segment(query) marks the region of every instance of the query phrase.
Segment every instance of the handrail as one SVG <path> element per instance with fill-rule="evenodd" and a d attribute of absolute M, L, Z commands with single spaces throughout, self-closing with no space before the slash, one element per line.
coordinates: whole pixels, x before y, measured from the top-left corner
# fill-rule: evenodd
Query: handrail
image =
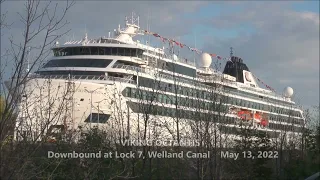
<path fill-rule="evenodd" d="M 133 71 L 146 73 L 146 70 L 142 68 L 128 65 L 120 64 L 116 64 L 118 65 L 113 66 L 113 68 L 116 68 L 128 70 L 132 70 Z"/>
<path fill-rule="evenodd" d="M 209 81 L 213 83 L 217 81 L 218 80 L 220 80 L 234 86 L 242 88 L 248 90 L 252 91 L 269 95 L 273 96 L 277 98 L 281 98 L 282 99 L 283 97 L 273 92 L 269 92 L 261 90 L 254 89 L 249 87 L 241 86 L 240 86 L 235 82 L 233 82 L 229 80 L 223 78 L 223 74 L 215 74 L 212 76 L 206 76 L 198 75 L 197 78 L 198 80 Z M 142 68 L 128 65 L 120 64 L 116 65 L 115 64 L 114 68 L 118 68 L 135 71 L 146 73 L 146 70 Z M 190 84 L 194 85 L 193 81 L 184 79 L 179 79 L 179 82 L 184 82 L 182 83 Z M 165 79 L 167 79 L 176 80 L 171 76 L 162 74 L 158 74 Z M 207 88 L 211 88 L 211 87 L 207 85 L 203 85 L 202 87 Z"/>
<path fill-rule="evenodd" d="M 112 67 L 114 68 L 118 68 L 122 69 L 135 71 L 145 73 L 147 73 L 145 69 L 138 67 L 127 65 L 122 64 L 118 64 Z M 178 80 L 176 79 L 174 77 L 174 76 L 162 74 L 160 73 L 158 74 L 157 74 L 160 78 L 174 80 Z M 183 78 L 180 79 L 178 81 L 182 83 L 185 83 L 191 85 L 195 85 L 194 81 L 192 80 L 181 79 Z M 197 86 L 198 86 L 202 88 L 206 88 L 210 89 L 212 88 L 211 86 L 198 83 L 197 82 Z M 205 79 L 199 78 L 198 78 L 199 80 L 203 80 Z M 179 76 L 175 76 L 177 77 L 179 78 Z"/>
<path fill-rule="evenodd" d="M 262 93 L 268 95 L 270 95 L 283 100 L 283 97 L 280 95 L 273 92 L 269 92 L 265 90 L 260 90 L 244 86 L 239 86 L 237 83 L 224 79 L 222 74 L 216 74 L 213 76 L 208 77 L 200 75 L 197 76 L 201 78 L 199 79 L 215 81 L 219 78 L 223 79 L 223 81 L 226 81 L 227 83 L 243 89 L 256 92 L 258 93 Z"/>
<path fill-rule="evenodd" d="M 135 80 L 123 78 L 117 77 L 105 76 L 87 75 L 52 75 L 35 75 L 37 74 L 30 76 L 30 78 L 39 78 L 52 79 L 56 79 L 77 80 L 81 79 L 90 80 L 110 81 L 115 81 L 128 83 L 135 84 L 137 83 L 134 81 Z"/>
<path fill-rule="evenodd" d="M 230 85 L 244 89 L 256 92 L 265 94 L 270 95 L 274 97 L 278 100 L 283 100 L 283 97 L 275 93 L 263 91 L 264 90 L 258 90 L 251 88 L 243 86 L 239 86 L 237 83 L 223 78 L 223 74 L 215 74 L 212 76 L 204 76 L 200 75 L 196 76 L 199 77 L 196 79 L 198 83 L 194 83 L 196 82 L 192 80 L 183 79 L 185 78 L 176 79 L 174 76 L 160 73 L 156 73 L 155 75 L 156 75 L 162 79 L 166 79 L 176 81 L 180 83 L 184 83 L 190 85 L 195 85 L 198 87 L 206 89 L 211 89 L 213 88 L 209 85 L 201 84 L 201 80 L 206 82 L 219 83 L 223 85 L 227 84 Z M 138 67 L 127 65 L 121 64 L 117 64 L 119 65 L 114 66 L 114 68 L 120 68 L 128 70 L 138 71 L 140 72 L 147 73 L 145 69 Z M 238 91 L 233 91 L 232 94 L 242 96 L 243 94 Z M 256 99 L 256 96 L 246 95 L 251 98 Z M 179 75 L 175 77 L 179 78 Z M 297 106 L 292 106 L 295 107 Z"/>

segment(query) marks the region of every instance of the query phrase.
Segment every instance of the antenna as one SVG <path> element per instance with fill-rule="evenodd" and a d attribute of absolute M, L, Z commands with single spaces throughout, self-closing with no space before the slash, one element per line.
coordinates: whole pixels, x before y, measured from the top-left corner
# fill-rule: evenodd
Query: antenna
<path fill-rule="evenodd" d="M 233 49 L 234 48 L 230 47 L 230 59 L 233 55 Z"/>
<path fill-rule="evenodd" d="M 180 58 L 180 49 L 182 49 L 178 47 L 178 53 L 177 51 L 178 55 L 178 58 Z M 178 36 L 178 40 L 179 44 L 181 41 L 180 40 L 180 36 Z"/>
<path fill-rule="evenodd" d="M 137 18 L 138 24 L 139 30 L 140 28 L 140 17 L 139 16 Z"/>
<path fill-rule="evenodd" d="M 148 7 L 148 11 L 147 22 L 147 27 L 148 25 L 147 29 L 149 33 L 150 31 L 150 26 L 149 22 L 150 14 L 150 10 Z M 151 45 L 150 40 L 150 35 L 148 35 L 148 41 Z"/>
<path fill-rule="evenodd" d="M 133 26 L 134 22 L 134 12 L 132 12 L 131 23 Z"/>
<path fill-rule="evenodd" d="M 195 43 L 194 47 L 196 48 L 196 31 L 194 34 L 194 43 Z M 194 58 L 194 65 L 196 65 L 195 53 L 195 49 L 193 52 Z"/>

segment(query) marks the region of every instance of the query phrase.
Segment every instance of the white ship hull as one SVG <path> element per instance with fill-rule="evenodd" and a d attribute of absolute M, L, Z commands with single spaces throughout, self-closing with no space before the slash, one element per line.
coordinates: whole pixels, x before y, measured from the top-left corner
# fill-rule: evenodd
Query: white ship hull
<path fill-rule="evenodd" d="M 192 119 L 176 118 L 145 113 L 135 113 L 126 102 L 134 102 L 151 106 L 159 104 L 155 102 L 150 103 L 142 100 L 125 97 L 122 92 L 128 87 L 136 88 L 136 85 L 114 81 L 104 81 L 104 84 L 94 82 L 86 80 L 43 79 L 37 78 L 28 81 L 20 107 L 15 133 L 16 139 L 20 139 L 24 135 L 23 131 L 31 133 L 27 135 L 34 140 L 42 140 L 42 138 L 53 138 L 52 133 L 65 131 L 66 136 L 76 141 L 80 132 L 85 132 L 95 127 L 108 133 L 110 138 L 117 141 L 124 138 L 128 138 L 132 140 L 142 139 L 149 140 L 157 140 L 176 141 L 178 136 L 181 141 L 197 140 L 197 136 L 203 132 L 207 132 L 211 135 L 217 135 L 217 140 L 221 140 L 230 145 L 230 140 L 238 137 L 229 133 L 219 132 L 218 123 L 207 123 L 198 119 Z M 236 117 L 231 113 L 221 112 L 221 117 Z M 241 127 L 235 123 L 233 124 L 221 124 L 228 127 Z M 266 129 L 256 128 L 265 131 L 275 132 L 275 130 Z M 106 120 L 103 115 L 108 115 Z M 100 114 L 99 118 L 94 114 Z M 91 113 L 94 115 L 91 119 Z M 297 133 L 291 133 L 297 135 Z"/>

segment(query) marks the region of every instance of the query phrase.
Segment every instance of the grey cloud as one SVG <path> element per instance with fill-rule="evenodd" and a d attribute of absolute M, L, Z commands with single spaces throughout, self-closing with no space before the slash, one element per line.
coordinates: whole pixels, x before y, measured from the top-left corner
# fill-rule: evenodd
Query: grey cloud
<path fill-rule="evenodd" d="M 129 16 L 132 11 L 136 12 L 140 17 L 140 23 L 142 28 L 146 28 L 148 17 L 151 30 L 168 37 L 176 37 L 186 35 L 192 36 L 191 29 L 200 25 L 209 26 L 217 29 L 224 30 L 241 27 L 248 25 L 256 30 L 253 34 L 242 32 L 235 38 L 227 39 L 213 35 L 207 37 L 197 38 L 197 46 L 208 52 L 228 56 L 230 46 L 235 47 L 235 53 L 244 59 L 254 73 L 268 84 L 281 91 L 287 85 L 292 86 L 295 90 L 297 97 L 303 97 L 300 101 L 304 104 L 318 104 L 319 93 L 319 14 L 307 12 L 295 12 L 289 9 L 289 2 L 226 2 L 214 2 L 214 4 L 219 5 L 226 9 L 229 7 L 236 7 L 237 11 L 224 13 L 216 17 L 198 19 L 196 16 L 192 18 L 186 19 L 182 16 L 187 13 L 194 13 L 200 10 L 200 8 L 213 2 L 199 1 L 174 1 L 170 2 L 154 1 L 122 1 L 118 2 L 112 1 L 78 1 L 70 11 L 66 19 L 71 23 L 67 26 L 73 30 L 68 35 L 60 40 L 63 41 L 70 39 L 74 35 L 76 39 L 82 38 L 86 28 L 90 38 L 102 36 L 107 36 L 108 32 L 118 27 L 119 23 L 123 24 L 124 20 L 124 16 Z M 17 11 L 23 12 L 22 6 L 24 2 L 20 1 L 6 2 L 1 8 L 1 10 L 8 10 L 8 22 L 16 22 L 8 32 L 14 36 L 21 34 L 21 25 L 18 21 Z M 1 45 L 1 50 L 8 45 L 2 36 Z"/>
<path fill-rule="evenodd" d="M 267 2 L 269 3 L 257 3 L 246 8 L 242 11 L 231 14 L 223 14 L 211 20 L 213 27 L 222 29 L 237 28 L 244 24 L 252 26 L 255 30 L 253 34 L 241 36 L 231 39 L 219 39 L 219 43 L 215 43 L 207 42 L 205 46 L 208 50 L 215 52 L 226 52 L 229 46 L 233 46 L 237 55 L 241 56 L 249 66 L 250 69 L 259 77 L 264 80 L 266 84 L 272 86 L 281 92 L 285 86 L 292 86 L 295 90 L 296 94 L 296 98 L 301 98 L 301 103 L 308 105 L 314 105 L 319 103 L 319 14 L 308 12 L 296 12 L 289 9 L 283 4 Z"/>
<path fill-rule="evenodd" d="M 65 19 L 71 23 L 62 30 L 72 29 L 72 31 L 66 36 L 62 37 L 59 41 L 63 42 L 73 38 L 78 39 L 82 39 L 87 30 L 89 38 L 96 38 L 102 36 L 107 36 L 108 32 L 118 27 L 118 24 L 124 24 L 125 16 L 130 16 L 133 11 L 137 13 L 140 17 L 140 24 L 143 29 L 146 29 L 148 23 L 150 25 L 151 31 L 160 32 L 164 35 L 170 37 L 174 37 L 180 35 L 187 34 L 189 29 L 182 25 L 187 21 L 180 17 L 184 14 L 196 11 L 203 5 L 208 3 L 206 2 L 196 2 L 190 1 L 186 2 L 178 1 L 174 2 L 148 1 L 122 1 L 118 2 L 112 1 L 77 1 L 75 5 L 69 11 Z M 23 25 L 17 12 L 21 13 L 23 15 L 25 12 L 25 1 L 5 1 L 1 6 L 1 12 L 8 11 L 6 21 L 14 24 L 8 29 L 1 29 L 4 35 L 1 39 L 1 52 L 5 52 L 6 49 L 9 48 L 9 37 L 13 37 L 15 43 L 20 43 L 23 37 L 22 33 Z M 58 10 L 62 9 L 66 2 L 52 1 L 52 9 L 57 2 L 59 6 Z M 40 43 L 42 39 L 36 39 L 32 44 L 36 45 Z M 42 6 L 49 2 L 42 2 Z"/>
<path fill-rule="evenodd" d="M 180 26 L 172 26 L 175 24 L 183 24 L 185 20 L 181 19 L 180 17 L 183 13 L 187 13 L 195 11 L 204 4 L 207 2 L 192 2 L 194 1 L 184 2 L 179 1 L 173 2 L 151 1 L 122 1 L 118 2 L 110 1 L 106 2 L 98 1 L 91 2 L 87 1 L 85 2 L 78 2 L 72 10 L 67 18 L 71 23 L 75 31 L 78 31 L 78 34 L 83 33 L 86 25 L 86 27 L 89 33 L 96 36 L 107 35 L 107 31 L 117 28 L 119 23 L 123 25 L 125 16 L 130 16 L 132 12 L 136 12 L 140 17 L 140 24 L 142 28 L 146 28 L 148 23 L 152 31 L 160 31 L 171 36 L 177 35 L 181 33 L 187 33 L 186 29 L 185 29 Z"/>

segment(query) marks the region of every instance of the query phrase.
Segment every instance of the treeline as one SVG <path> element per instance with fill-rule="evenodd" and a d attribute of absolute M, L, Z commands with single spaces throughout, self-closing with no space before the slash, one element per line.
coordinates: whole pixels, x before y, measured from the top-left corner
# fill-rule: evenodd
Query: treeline
<path fill-rule="evenodd" d="M 173 147 L 145 146 L 140 147 L 128 146 L 123 146 L 107 140 L 107 134 L 94 128 L 88 133 L 82 134 L 78 143 L 73 143 L 61 140 L 54 142 L 39 142 L 31 143 L 30 141 L 12 142 L 8 142 L 1 145 L 1 179 L 273 179 L 303 179 L 319 171 L 320 164 L 319 153 L 319 126 L 316 133 L 311 132 L 310 130 L 306 131 L 304 137 L 305 143 L 301 149 L 297 149 L 296 144 L 289 144 L 280 146 L 271 141 L 269 137 L 263 133 L 254 133 L 243 127 L 241 137 L 235 141 L 234 148 L 230 149 L 226 148 L 212 148 L 204 142 L 197 146 L 190 148 L 186 148 L 177 146 Z M 72 158 L 57 158 L 47 152 L 62 153 L 72 153 L 73 151 L 80 153 L 96 153 L 101 152 L 102 157 Z M 184 158 L 149 158 L 148 152 L 157 152 L 175 153 L 184 152 Z M 127 153 L 134 152 L 136 157 L 122 158 L 108 157 L 109 152 Z M 185 156 L 188 151 L 196 153 L 210 153 L 210 158 L 189 158 Z M 233 153 L 239 153 L 236 159 Z"/>

